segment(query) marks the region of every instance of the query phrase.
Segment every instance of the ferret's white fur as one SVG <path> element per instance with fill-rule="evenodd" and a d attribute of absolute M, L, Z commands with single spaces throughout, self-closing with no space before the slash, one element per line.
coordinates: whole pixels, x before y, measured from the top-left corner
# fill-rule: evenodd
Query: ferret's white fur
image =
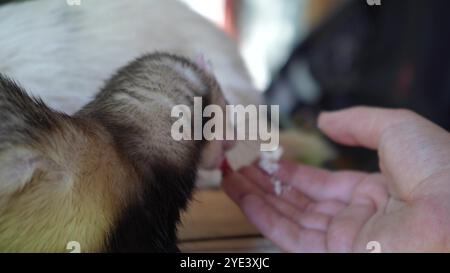
<path fill-rule="evenodd" d="M 114 71 L 140 55 L 155 51 L 166 51 L 193 58 L 203 53 L 213 64 L 215 74 L 225 93 L 226 98 L 233 104 L 260 104 L 260 97 L 250 79 L 234 43 L 218 28 L 180 2 L 172 0 L 82 0 L 80 6 L 70 6 L 63 0 L 40 0 L 0 6 L 0 71 L 18 81 L 30 92 L 43 98 L 45 102 L 55 109 L 69 113 L 73 113 L 87 103 Z"/>
<path fill-rule="evenodd" d="M 185 56 L 194 59 L 200 55 L 206 56 L 211 62 L 216 76 L 230 104 L 260 104 L 262 100 L 251 80 L 234 42 L 223 32 L 204 18 L 190 10 L 186 5 L 174 0 L 81 0 L 81 6 L 69 6 L 65 0 L 40 0 L 21 3 L 6 4 L 0 7 L 0 72 L 14 78 L 31 94 L 39 96 L 51 107 L 70 114 L 78 110 L 89 101 L 115 70 L 142 54 L 157 51 L 165 51 Z M 252 162 L 258 154 L 257 145 L 240 143 L 231 154 L 231 161 L 236 166 L 241 166 Z M 200 172 L 201 180 L 218 182 L 221 178 L 219 174 Z M 244 149 L 245 153 L 237 151 Z"/>

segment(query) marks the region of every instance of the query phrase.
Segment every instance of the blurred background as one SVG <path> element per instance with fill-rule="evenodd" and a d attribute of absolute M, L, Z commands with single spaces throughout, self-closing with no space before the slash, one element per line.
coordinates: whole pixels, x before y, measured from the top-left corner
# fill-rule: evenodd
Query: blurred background
<path fill-rule="evenodd" d="M 450 130 L 450 18 L 448 14 L 450 7 L 450 0 L 382 0 L 379 5 L 371 5 L 365 0 L 183 0 L 193 9 L 211 20 L 224 29 L 237 41 L 254 81 L 270 104 L 280 104 L 281 113 L 281 125 L 285 130 L 294 132 L 292 138 L 284 133 L 284 145 L 295 144 L 295 130 L 314 132 L 317 115 L 321 110 L 334 110 L 356 105 L 368 105 L 411 109 L 428 118 L 446 129 Z M 360 149 L 351 149 L 334 145 L 337 156 L 324 163 L 332 168 L 355 168 L 371 171 L 378 169 L 376 154 Z M 307 156 L 298 160 L 316 164 L 323 164 L 322 159 Z"/>
<path fill-rule="evenodd" d="M 315 125 L 318 114 L 324 110 L 334 110 L 356 105 L 368 105 L 386 107 L 407 108 L 417 112 L 450 131 L 450 15 L 450 1 L 446 0 L 216 0 L 180 0 L 227 32 L 237 43 L 255 84 L 270 104 L 280 105 L 282 134 L 281 141 L 291 157 L 301 162 L 333 168 L 355 168 L 368 171 L 378 170 L 377 159 L 375 153 L 361 149 L 341 147 L 331 143 L 327 143 L 317 130 Z M 27 0 L 0 0 L 1 4 Z M 381 5 L 369 5 L 377 1 Z"/>
<path fill-rule="evenodd" d="M 378 161 L 376 153 L 362 149 L 342 147 L 328 141 L 316 128 L 317 115 L 324 110 L 335 110 L 356 105 L 366 105 L 396 108 L 407 108 L 417 112 L 450 131 L 450 0 L 379 0 L 380 5 L 368 5 L 375 0 L 180 0 L 227 32 L 237 43 L 255 84 L 265 97 L 267 104 L 280 105 L 281 143 L 288 158 L 304 163 L 335 169 L 348 168 L 370 171 L 378 171 Z M 183 217 L 184 226 L 180 231 L 181 249 L 188 252 L 197 251 L 232 251 L 269 252 L 276 251 L 275 247 L 262 237 L 224 193 L 218 188 L 199 190 L 190 209 Z M 0 0 L 0 5 L 5 3 L 31 0 Z"/>

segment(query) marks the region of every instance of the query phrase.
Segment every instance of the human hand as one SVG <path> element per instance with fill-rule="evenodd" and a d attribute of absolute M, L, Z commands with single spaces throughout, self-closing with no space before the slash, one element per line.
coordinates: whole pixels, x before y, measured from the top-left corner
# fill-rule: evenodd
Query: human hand
<path fill-rule="evenodd" d="M 352 171 L 331 172 L 319 169 L 283 162 L 277 175 L 284 182 L 292 186 L 280 196 L 276 196 L 269 178 L 256 166 L 245 167 L 237 172 L 228 174 L 224 179 L 223 186 L 228 195 L 238 204 L 249 219 L 263 234 L 286 252 L 368 252 L 366 245 L 372 241 L 379 242 L 382 252 L 437 252 L 450 250 L 450 156 L 450 134 L 427 120 L 407 110 L 388 110 L 376 108 L 357 107 L 337 112 L 322 114 L 319 119 L 319 128 L 333 140 L 344 145 L 364 147 L 378 151 L 381 172 L 372 174 Z"/>

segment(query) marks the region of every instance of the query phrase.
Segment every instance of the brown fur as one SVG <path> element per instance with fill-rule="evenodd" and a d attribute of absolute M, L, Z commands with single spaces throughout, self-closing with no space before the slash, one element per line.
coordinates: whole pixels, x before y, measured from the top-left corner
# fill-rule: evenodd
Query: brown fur
<path fill-rule="evenodd" d="M 185 208 L 190 196 L 203 142 L 187 141 L 174 141 L 170 135 L 172 120 L 170 110 L 173 105 L 181 103 L 191 105 L 193 96 L 202 96 L 210 102 L 212 98 L 224 104 L 220 89 L 214 78 L 186 59 L 168 54 L 154 54 L 140 58 L 118 72 L 92 102 L 72 117 L 53 111 L 39 100 L 32 99 L 16 84 L 5 78 L 0 78 L 0 117 L 3 122 L 0 127 L 0 251 L 27 252 L 62 252 L 69 241 L 79 241 L 82 252 L 93 252 L 110 250 L 119 251 L 126 247 L 125 251 L 175 251 L 175 233 L 180 211 Z M 132 242 L 121 242 L 140 232 L 145 237 L 135 248 Z M 145 227 L 138 226 L 139 221 L 129 220 L 130 215 L 147 218 L 144 222 L 152 234 L 145 234 Z M 154 203 L 155 199 L 168 204 Z M 164 182 L 165 177 L 173 177 Z M 129 214 L 133 210 L 141 212 Z M 119 237 L 114 233 L 122 233 Z"/>

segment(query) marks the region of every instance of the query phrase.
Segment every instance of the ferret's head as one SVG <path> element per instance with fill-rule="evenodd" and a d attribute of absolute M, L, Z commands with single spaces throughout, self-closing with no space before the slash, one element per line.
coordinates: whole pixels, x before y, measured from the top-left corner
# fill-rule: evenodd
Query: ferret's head
<path fill-rule="evenodd" d="M 199 67 L 206 77 L 211 78 L 206 82 L 209 82 L 208 88 L 205 92 L 209 92 L 209 104 L 219 106 L 222 113 L 221 119 L 223 124 L 222 128 L 214 128 L 216 135 L 222 137 L 222 140 L 213 139 L 208 141 L 202 153 L 200 167 L 206 170 L 213 170 L 219 168 L 225 158 L 225 151 L 232 149 L 235 145 L 235 140 L 225 140 L 226 130 L 234 130 L 231 123 L 227 123 L 226 114 L 227 116 L 226 107 L 227 102 L 220 86 L 214 77 L 212 66 L 206 58 L 202 55 L 198 55 L 195 60 L 195 64 Z M 213 113 L 210 118 L 217 118 Z M 207 117 L 204 121 L 208 121 Z"/>
<path fill-rule="evenodd" d="M 192 66 L 180 68 L 179 64 L 173 66 L 189 83 L 193 85 L 195 89 L 199 92 L 196 96 L 200 95 L 204 98 L 202 111 L 207 107 L 213 105 L 219 107 L 221 110 L 222 115 L 216 117 L 216 113 L 212 113 L 208 111 L 202 112 L 208 117 L 203 117 L 202 121 L 203 125 L 212 119 L 220 119 L 223 126 L 221 128 L 216 125 L 212 131 L 216 134 L 218 138 L 224 138 L 220 140 L 215 138 L 211 140 L 206 141 L 205 145 L 202 151 L 199 167 L 206 170 L 213 170 L 219 168 L 225 158 L 225 152 L 233 148 L 236 142 L 232 140 L 225 140 L 225 134 L 226 130 L 233 130 L 232 125 L 227 123 L 226 114 L 226 106 L 227 102 L 221 88 L 213 74 L 212 66 L 206 58 L 202 55 L 198 55 L 192 63 Z"/>
<path fill-rule="evenodd" d="M 167 158 L 172 161 L 180 161 L 193 160 L 182 156 L 185 154 L 196 154 L 189 152 L 185 153 L 190 146 L 183 141 L 174 141 L 170 131 L 175 120 L 171 115 L 171 111 L 175 105 L 187 105 L 194 115 L 194 97 L 202 97 L 202 108 L 198 114 L 202 116 L 202 128 L 209 118 L 202 115 L 205 108 L 210 105 L 218 105 L 222 111 L 224 128 L 215 128 L 215 130 L 225 130 L 225 108 L 226 102 L 221 89 L 206 61 L 202 58 L 192 61 L 182 57 L 164 53 L 155 53 L 139 58 L 117 72 L 98 95 L 93 102 L 86 106 L 80 113 L 89 113 L 101 120 L 103 124 L 110 129 L 114 130 L 113 135 L 118 136 L 121 141 L 126 143 L 126 150 L 134 154 L 142 154 L 151 158 Z M 200 147 L 200 154 L 195 159 L 201 169 L 217 169 L 222 162 L 226 150 L 232 148 L 235 142 L 220 140 L 207 140 L 202 139 Z M 194 123 L 192 118 L 191 123 L 191 131 L 194 132 Z"/>

